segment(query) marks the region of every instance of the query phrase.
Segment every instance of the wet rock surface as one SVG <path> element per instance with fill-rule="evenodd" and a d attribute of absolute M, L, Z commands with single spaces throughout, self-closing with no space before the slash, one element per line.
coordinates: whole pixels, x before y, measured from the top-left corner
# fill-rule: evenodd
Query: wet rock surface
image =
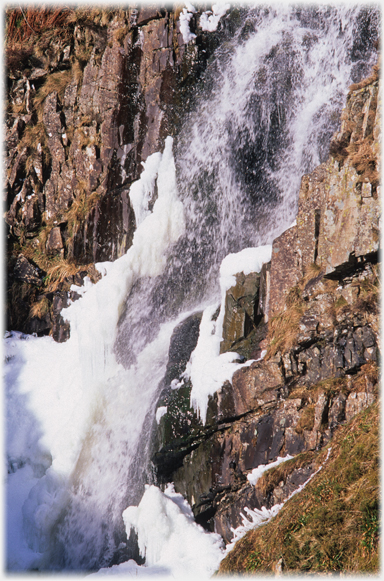
<path fill-rule="evenodd" d="M 379 208 L 375 174 L 359 166 L 356 157 L 351 158 L 350 150 L 341 160 L 333 158 L 302 179 L 297 222 L 274 241 L 271 264 L 263 266 L 262 273 L 247 277 L 238 273 L 235 286 L 227 292 L 221 352 L 236 350 L 247 359 L 260 359 L 241 368 L 209 399 L 206 423 L 204 427 L 189 406 L 190 385 L 179 384 L 180 376 L 175 378 L 173 399 L 182 401 L 179 418 L 172 412 L 172 434 L 162 431 L 162 439 L 154 456 L 155 472 L 159 483 L 174 481 L 176 491 L 181 492 L 191 504 L 196 520 L 209 530 L 219 532 L 227 543 L 233 538 L 232 528 L 239 526 L 245 507 L 258 509 L 282 502 L 315 472 L 311 454 L 328 444 L 338 427 L 375 401 L 379 390 L 378 367 L 380 350 L 379 329 L 379 297 L 378 240 L 371 234 L 378 224 Z M 342 132 L 348 119 L 355 122 L 348 143 L 367 140 L 375 154 L 375 167 L 379 166 L 378 143 L 377 80 L 368 87 L 359 88 L 350 94 L 343 117 Z M 246 478 L 255 467 L 268 464 L 288 454 L 294 457 L 276 477 L 261 478 L 253 486 Z M 184 442 L 177 438 L 186 425 L 188 436 Z M 290 337 L 290 341 L 278 342 L 279 333 Z M 164 425 L 168 421 L 166 412 L 161 419 Z M 367 219 L 367 199 L 371 213 Z"/>

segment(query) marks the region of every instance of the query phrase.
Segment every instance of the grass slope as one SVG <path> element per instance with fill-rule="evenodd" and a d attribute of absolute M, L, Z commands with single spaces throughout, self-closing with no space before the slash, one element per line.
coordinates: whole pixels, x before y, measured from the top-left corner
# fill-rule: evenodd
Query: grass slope
<path fill-rule="evenodd" d="M 311 480 L 304 490 L 288 501 L 277 516 L 267 524 L 246 534 L 221 563 L 218 574 L 263 574 L 281 571 L 288 574 L 297 573 L 343 572 L 348 573 L 379 573 L 379 404 L 376 402 L 339 429 L 332 440 L 330 456 L 320 472 Z M 324 462 L 328 448 L 318 452 L 317 463 Z"/>

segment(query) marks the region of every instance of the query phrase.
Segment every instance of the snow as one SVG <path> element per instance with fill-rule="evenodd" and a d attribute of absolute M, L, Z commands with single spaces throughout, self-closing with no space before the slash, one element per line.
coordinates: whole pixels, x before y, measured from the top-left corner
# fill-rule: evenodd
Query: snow
<path fill-rule="evenodd" d="M 6 499 L 6 528 L 5 532 L 6 538 L 8 556 L 6 565 L 8 570 L 13 570 L 18 564 L 20 560 L 24 563 L 26 568 L 32 568 L 38 556 L 35 551 L 29 548 L 25 539 L 20 533 L 23 527 L 23 517 L 21 508 L 24 501 L 27 496 L 38 480 L 33 474 L 33 469 L 30 465 L 26 465 L 8 476 L 9 487 Z"/>
<path fill-rule="evenodd" d="M 246 248 L 238 253 L 230 254 L 223 259 L 220 269 L 220 286 L 222 292 L 226 292 L 230 288 L 236 284 L 235 274 L 242 272 L 247 275 L 253 272 L 260 272 L 263 264 L 268 262 L 271 260 L 272 244 L 267 245 L 254 248 Z"/>
<path fill-rule="evenodd" d="M 177 579 L 208 579 L 215 571 L 224 555 L 223 541 L 220 535 L 206 532 L 202 527 L 195 522 L 191 508 L 181 494 L 175 493 L 173 485 L 168 485 L 165 492 L 154 486 L 147 486 L 143 497 L 138 507 L 128 507 L 123 513 L 123 517 L 128 536 L 132 527 L 138 534 L 140 554 L 146 559 L 145 568 L 150 571 L 154 567 L 162 567 L 167 570 L 168 574 Z"/>
<path fill-rule="evenodd" d="M 200 18 L 200 25 L 203 30 L 211 32 L 216 30 L 220 20 L 226 13 L 230 8 L 230 4 L 213 4 L 212 7 L 212 11 L 207 11 L 202 14 Z"/>
<path fill-rule="evenodd" d="M 121 307 L 131 287 L 140 276 L 154 277 L 161 273 L 166 263 L 168 248 L 184 233 L 185 227 L 183 206 L 178 197 L 171 138 L 165 140 L 164 152 L 155 158 L 159 163 L 157 169 L 158 197 L 151 213 L 145 217 L 135 232 L 132 245 L 126 254 L 112 263 L 101 263 L 95 266 L 105 275 L 95 286 L 86 279 L 84 288 L 72 287 L 83 297 L 62 311 L 63 318 L 70 322 L 70 339 L 64 343 L 57 343 L 49 336 L 39 338 L 10 332 L 5 338 L 6 362 L 4 369 L 7 407 L 7 452 L 10 463 L 17 471 L 8 478 L 7 494 L 8 538 L 18 538 L 20 542 L 9 544 L 7 558 L 13 570 L 24 570 L 29 567 L 34 554 L 37 560 L 49 547 L 51 530 L 60 512 L 68 501 L 66 494 L 86 436 L 101 409 L 105 413 L 107 403 L 123 410 L 121 403 L 111 404 L 111 393 L 116 397 L 124 388 L 124 402 L 127 403 L 126 387 L 119 387 L 125 371 L 116 360 L 113 350 Z M 167 347 L 174 321 L 161 340 L 163 346 L 152 353 L 149 345 L 147 357 L 165 359 Z M 141 416 L 132 419 L 134 426 L 133 442 L 140 431 Z M 143 385 L 148 385 L 148 379 L 143 377 Z M 150 370 L 147 362 L 143 368 Z"/>
<path fill-rule="evenodd" d="M 163 493 L 158 487 L 147 485 L 145 492 L 138 506 L 130 506 L 123 513 L 123 518 L 128 538 L 132 528 L 138 533 L 139 548 L 141 556 L 145 558 L 145 565 L 139 566 L 133 560 L 108 568 L 102 569 L 90 576 L 111 575 L 115 574 L 131 576 L 162 576 L 175 579 L 209 579 L 218 568 L 221 561 L 225 554 L 223 540 L 219 534 L 206 532 L 202 527 L 195 522 L 191 508 L 182 495 L 175 492 L 173 484 L 168 484 Z"/>
<path fill-rule="evenodd" d="M 102 568 L 98 571 L 87 576 L 87 579 L 91 577 L 98 576 L 114 575 L 131 577 L 140 577 L 144 578 L 151 577 L 163 578 L 169 575 L 169 568 L 161 566 L 154 565 L 150 567 L 139 566 L 133 559 L 118 565 L 114 565 L 109 568 Z"/>
<path fill-rule="evenodd" d="M 276 461 L 266 465 L 260 465 L 256 468 L 252 470 L 252 472 L 247 475 L 247 478 L 250 483 L 255 486 L 257 482 L 264 472 L 279 465 L 284 462 L 293 458 L 293 456 L 288 455 L 284 457 L 278 457 Z"/>
<path fill-rule="evenodd" d="M 178 379 L 173 379 L 171 382 L 170 386 L 172 390 L 174 390 L 178 389 L 184 385 L 184 378 L 180 381 L 176 380 Z"/>
<path fill-rule="evenodd" d="M 211 319 L 217 309 L 217 305 L 213 305 L 204 310 L 201 322 L 198 341 L 195 349 L 192 353 L 188 363 L 185 375 L 191 378 L 192 386 L 190 395 L 191 405 L 201 419 L 204 425 L 205 423 L 209 396 L 211 396 L 220 389 L 226 380 L 231 380 L 234 372 L 243 365 L 236 363 L 241 358 L 237 353 L 229 352 L 219 355 L 220 349 L 221 336 L 216 332 L 217 328 L 217 323 Z"/>
<path fill-rule="evenodd" d="M 196 38 L 196 35 L 190 31 L 190 21 L 192 17 L 196 10 L 190 3 L 186 2 L 186 6 L 180 14 L 179 20 L 180 24 L 180 31 L 183 37 L 184 43 L 189 43 L 192 39 Z"/>
<path fill-rule="evenodd" d="M 142 162 L 144 169 L 139 179 L 131 185 L 129 195 L 132 206 L 134 210 L 136 222 L 136 226 L 140 225 L 150 213 L 149 204 L 153 195 L 155 184 L 157 177 L 162 156 L 161 152 L 156 152 L 147 158 L 146 162 Z"/>
<path fill-rule="evenodd" d="M 157 423 L 159 423 L 161 419 L 167 412 L 167 407 L 165 406 L 160 406 L 156 411 L 156 419 Z"/>
<path fill-rule="evenodd" d="M 81 286 L 77 286 L 79 285 L 72 284 L 70 288 L 71 291 L 74 291 L 81 296 L 83 296 L 89 289 L 93 287 L 93 284 L 91 280 L 88 276 L 85 276 L 83 280 L 83 285 Z"/>
<path fill-rule="evenodd" d="M 193 5 L 193 4 L 187 1 L 183 3 L 185 4 L 187 10 L 192 13 L 196 13 L 196 9 Z"/>
<path fill-rule="evenodd" d="M 254 509 L 252 510 L 246 507 L 244 508 L 245 516 L 242 512 L 240 515 L 243 523 L 235 529 L 231 528 L 234 535 L 232 541 L 226 547 L 226 554 L 228 554 L 234 547 L 238 540 L 239 540 L 250 530 L 257 528 L 270 521 L 275 516 L 276 516 L 283 506 L 284 503 L 274 505 L 270 510 L 263 506 L 261 509 Z"/>
<path fill-rule="evenodd" d="M 242 363 L 238 363 L 241 358 L 236 352 L 227 352 L 220 355 L 220 344 L 222 340 L 222 329 L 224 317 L 226 291 L 236 284 L 236 273 L 243 272 L 246 276 L 252 272 L 260 272 L 262 265 L 271 259 L 272 245 L 267 245 L 254 248 L 247 248 L 238 253 L 230 254 L 223 259 L 220 269 L 221 302 L 219 315 L 216 321 L 212 319 L 219 305 L 209 305 L 204 311 L 201 322 L 198 341 L 195 349 L 192 353 L 185 372 L 185 376 L 191 378 L 192 388 L 190 396 L 191 405 L 205 425 L 209 397 L 219 390 L 226 381 L 231 381 L 235 371 L 245 366 L 249 366 L 253 360 Z M 262 353 L 260 360 L 266 354 Z"/>

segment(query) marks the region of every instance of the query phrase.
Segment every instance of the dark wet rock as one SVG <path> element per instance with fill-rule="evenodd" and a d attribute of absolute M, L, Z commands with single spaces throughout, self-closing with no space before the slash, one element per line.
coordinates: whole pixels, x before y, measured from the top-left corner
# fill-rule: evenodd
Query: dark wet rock
<path fill-rule="evenodd" d="M 32 317 L 29 322 L 29 332 L 34 333 L 39 336 L 43 335 L 48 334 L 51 329 L 52 325 L 51 317 L 49 312 L 41 317 Z"/>
<path fill-rule="evenodd" d="M 192 352 L 196 346 L 199 334 L 199 329 L 202 313 L 200 312 L 189 317 L 175 328 L 170 343 L 167 366 L 165 376 L 160 386 L 161 394 L 158 401 L 157 408 L 166 408 L 166 412 L 154 426 L 156 445 L 159 451 L 152 458 L 157 471 L 157 476 L 161 481 L 165 479 L 178 467 L 182 464 L 182 459 L 192 448 L 196 446 L 198 441 L 204 440 L 206 432 L 190 403 L 191 382 L 183 376 Z"/>
<path fill-rule="evenodd" d="M 65 291 L 56 291 L 53 298 L 52 313 L 53 322 L 52 329 L 52 335 L 56 342 L 65 342 L 69 338 L 70 334 L 70 328 L 69 323 L 65 321 L 61 314 L 62 309 L 68 306 L 68 293 Z"/>

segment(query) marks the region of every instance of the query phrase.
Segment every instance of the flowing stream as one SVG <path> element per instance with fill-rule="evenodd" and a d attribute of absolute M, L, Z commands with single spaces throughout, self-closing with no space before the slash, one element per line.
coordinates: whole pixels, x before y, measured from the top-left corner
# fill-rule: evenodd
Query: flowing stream
<path fill-rule="evenodd" d="M 176 325 L 192 312 L 220 301 L 218 275 L 221 262 L 227 254 L 272 242 L 295 219 L 301 176 L 327 159 L 330 137 L 338 128 L 349 85 L 368 74 L 377 57 L 371 42 L 379 35 L 378 9 L 357 6 L 297 7 L 280 6 L 240 9 L 241 22 L 234 37 L 219 48 L 200 83 L 195 106 L 174 141 L 167 137 L 164 150 L 146 162 L 147 175 L 137 185 L 140 218 L 131 249 L 116 262 L 97 265 L 104 277 L 95 285 L 87 284 L 82 297 L 63 313 L 71 325 L 71 339 L 58 345 L 49 337 L 38 338 L 9 333 L 6 342 L 8 488 L 6 500 L 7 520 L 7 568 L 14 571 L 33 570 L 97 570 L 136 557 L 134 542 L 127 542 L 122 513 L 129 505 L 137 505 L 151 476 L 148 470 L 149 433 L 158 395 L 158 387 L 165 371 L 170 338 Z"/>

